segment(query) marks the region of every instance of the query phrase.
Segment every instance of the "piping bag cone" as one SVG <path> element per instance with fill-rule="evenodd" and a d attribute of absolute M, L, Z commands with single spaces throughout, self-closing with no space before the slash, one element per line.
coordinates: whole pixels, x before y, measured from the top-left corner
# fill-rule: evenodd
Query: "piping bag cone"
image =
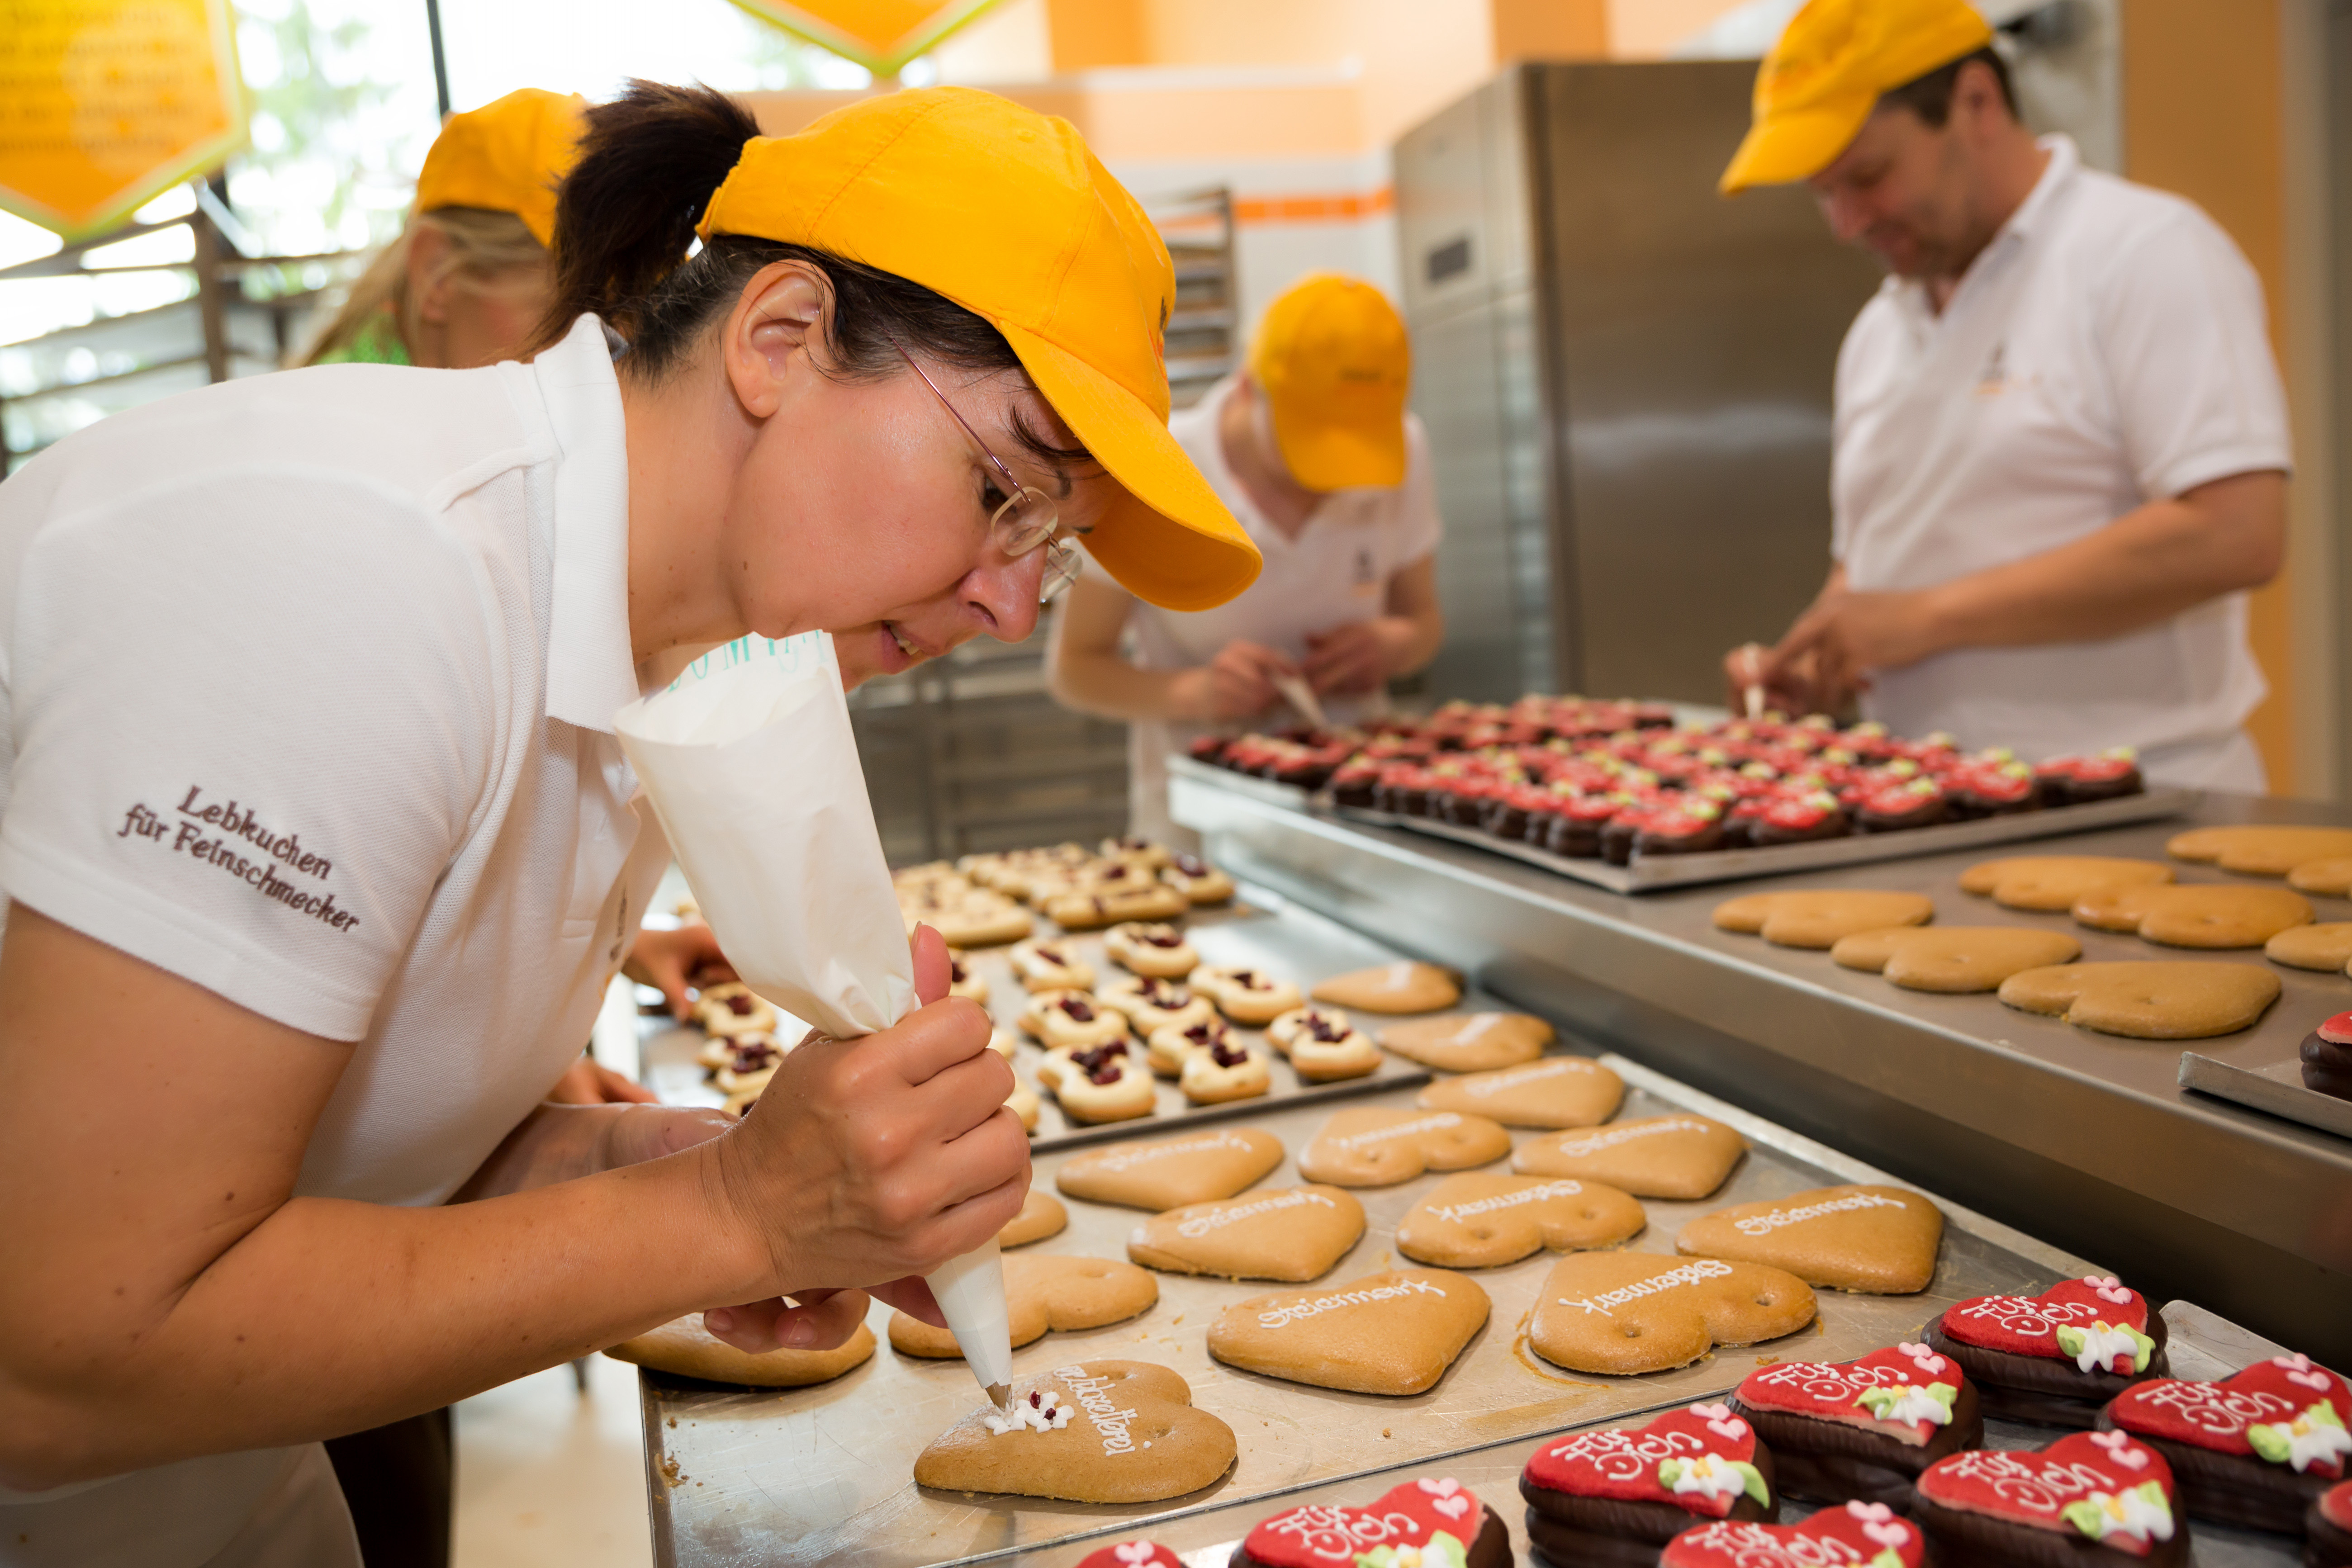
<path fill-rule="evenodd" d="M 908 943 L 878 840 L 829 637 L 816 632 L 779 641 L 750 637 L 710 652 L 667 687 L 620 710 L 616 732 L 704 914 L 742 981 L 770 1003 L 838 1039 L 885 1029 L 918 1006 Z M 1000 1250 L 993 1237 L 981 1249 L 950 1261 L 926 1277 L 969 1364 L 1001 1407 L 1010 1391 L 1011 1352 Z"/>

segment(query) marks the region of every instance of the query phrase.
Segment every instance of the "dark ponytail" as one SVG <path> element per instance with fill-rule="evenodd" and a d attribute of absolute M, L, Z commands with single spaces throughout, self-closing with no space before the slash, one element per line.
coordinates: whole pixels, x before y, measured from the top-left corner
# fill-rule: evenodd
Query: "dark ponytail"
<path fill-rule="evenodd" d="M 527 352 L 534 353 L 562 339 L 580 314 L 594 312 L 629 342 L 623 366 L 633 377 L 656 382 L 685 361 L 713 321 L 725 316 L 760 269 L 780 260 L 801 259 L 826 274 L 835 292 L 827 371 L 847 381 L 882 379 L 904 370 L 891 340 L 950 366 L 982 374 L 1020 369 L 1019 360 L 1003 336 L 980 316 L 904 278 L 809 247 L 742 236 L 717 235 L 689 257 L 703 209 L 759 128 L 748 110 L 716 89 L 634 80 L 616 100 L 588 109 L 580 160 L 559 189 L 555 233 L 556 294 Z M 1057 447 L 1016 420 L 1022 443 L 1045 462 L 1070 464 L 1089 460 L 1084 449 Z"/>

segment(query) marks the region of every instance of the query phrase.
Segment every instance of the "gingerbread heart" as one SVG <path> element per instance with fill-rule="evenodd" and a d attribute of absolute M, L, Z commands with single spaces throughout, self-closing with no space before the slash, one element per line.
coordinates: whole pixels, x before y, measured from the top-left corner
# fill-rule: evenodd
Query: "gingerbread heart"
<path fill-rule="evenodd" d="M 1482 1173 L 1463 1173 L 1447 1177 L 1410 1209 L 1396 1226 L 1397 1250 L 1416 1260 L 1445 1268 L 1496 1267 L 1548 1248 L 1569 1250 L 1614 1246 L 1639 1233 L 1647 1222 L 1641 1204 L 1617 1188 L 1567 1178 L 1541 1179 Z"/>
<path fill-rule="evenodd" d="M 1423 1089 L 1415 1101 L 1423 1110 L 1449 1110 L 1483 1114 L 1507 1126 L 1565 1129 L 1598 1125 L 1615 1113 L 1622 1099 L 1623 1082 L 1612 1070 L 1589 1058 L 1563 1055 L 1499 1070 L 1475 1072 L 1434 1082 Z"/>
<path fill-rule="evenodd" d="M 1413 1268 L 1377 1273 L 1326 1289 L 1280 1292 L 1249 1299 L 1223 1309 L 1208 1331 L 1209 1353 L 1228 1364 L 1293 1382 L 1354 1392 L 1399 1395 L 1421 1393 L 1434 1384 L 1487 1320 L 1491 1304 L 1483 1288 L 1466 1276 L 1444 1270 Z"/>
<path fill-rule="evenodd" d="M 1366 1224 L 1362 1205 L 1349 1193 L 1325 1184 L 1271 1191 L 1260 1190 L 1229 1199 L 1193 1205 L 1164 1212 L 1130 1232 L 1127 1250 L 1133 1262 L 1166 1271 L 1227 1278 L 1302 1282 L 1320 1277 L 1361 1238 Z"/>
<path fill-rule="evenodd" d="M 1337 1112 L 1297 1159 L 1299 1173 L 1311 1180 L 1348 1187 L 1383 1186 L 1411 1179 L 1427 1170 L 1454 1171 L 1487 1163 L 1511 1152 L 1510 1137 L 1501 1125 L 1483 1116 L 1453 1111 L 1428 1112 L 1377 1108 L 1358 1108 Z"/>
<path fill-rule="evenodd" d="M 2061 1281 L 2038 1297 L 1998 1295 L 1966 1300 L 1947 1310 L 1940 1321 L 1941 1331 L 1958 1342 L 2012 1354 L 2077 1361 L 2083 1372 L 2101 1370 L 2126 1374 L 2147 1370 L 2153 1343 L 2146 1332 L 2151 1312 L 2145 1298 L 2111 1277 L 2095 1276 Z"/>
<path fill-rule="evenodd" d="M 1685 1531 L 1668 1543 L 1661 1556 L 1662 1568 L 1830 1568 L 1844 1564 L 1867 1564 L 1869 1568 L 1921 1568 L 1927 1547 L 1923 1532 L 1882 1502 L 1846 1501 L 1842 1507 L 1822 1509 L 1801 1523 L 1785 1526 L 1731 1521 L 1714 1521 Z"/>
<path fill-rule="evenodd" d="M 1023 1207 L 1000 1231 L 998 1239 L 1001 1247 L 1009 1247 L 1025 1245 L 1057 1234 L 1067 1226 L 1067 1212 L 1064 1205 L 1049 1194 L 1033 1186 L 1024 1196 Z"/>
<path fill-rule="evenodd" d="M 2343 1478 L 2352 1458 L 2352 1386 L 2340 1375 L 2298 1354 L 2263 1360 L 2219 1383 L 2156 1379 L 2137 1384 L 2111 1401 L 2106 1413 L 2114 1426 L 2142 1437 L 2168 1440 L 2225 1454 L 2252 1455 L 2301 1474 Z"/>
<path fill-rule="evenodd" d="M 1315 984 L 1310 994 L 1317 1000 L 1379 1014 L 1410 1014 L 1432 1012 L 1453 1005 L 1461 996 L 1460 978 L 1452 972 L 1423 962 L 1403 961 L 1333 976 Z"/>
<path fill-rule="evenodd" d="M 1714 1344 L 1746 1345 L 1791 1333 L 1812 1321 L 1818 1308 L 1811 1289 L 1792 1275 L 1767 1266 L 1626 1252 L 1591 1252 L 1571 1255 L 1555 1266 L 1540 1290 L 1528 1330 L 1530 1345 L 1542 1358 L 1570 1370 L 1623 1374 L 1665 1370 L 1695 1362 Z"/>
<path fill-rule="evenodd" d="M 1122 1321 L 1148 1310 L 1158 1300 L 1158 1282 L 1151 1274 L 1131 1263 L 1095 1258 L 1022 1254 L 1003 1258 L 1004 1289 L 1011 1342 L 1016 1347 L 1034 1342 L 1050 1330 L 1071 1331 Z M 959 1358 L 963 1352 L 952 1331 L 894 1311 L 887 1329 L 890 1343 L 900 1354 L 945 1359 Z"/>
<path fill-rule="evenodd" d="M 2137 1557 L 2149 1557 L 2158 1545 L 2187 1535 L 2176 1518 L 2177 1491 L 2171 1470 L 2158 1452 L 2122 1432 L 2071 1433 L 2042 1449 L 1969 1450 L 1941 1459 L 1922 1473 L 1916 1484 L 1920 1522 L 1937 1538 L 1949 1536 L 1953 1545 L 1980 1542 L 1982 1532 L 1948 1515 L 1974 1515 L 2101 1545 Z"/>
<path fill-rule="evenodd" d="M 1453 1072 L 1477 1072 L 1510 1068 L 1535 1061 L 1557 1036 L 1552 1025 L 1530 1014 L 1491 1012 L 1448 1014 L 1386 1026 L 1379 1033 L 1380 1045 L 1391 1052 L 1424 1065 Z"/>
<path fill-rule="evenodd" d="M 1783 1268 L 1813 1286 L 1871 1294 L 1909 1294 L 1925 1289 L 1933 1277 L 1943 1224 L 1941 1211 L 1921 1194 L 1892 1186 L 1851 1184 L 1803 1191 L 1779 1199 L 1730 1206 L 1694 1219 L 1682 1229 L 1675 1245 L 1682 1253 L 1765 1264 Z"/>
<path fill-rule="evenodd" d="M 1382 1568 L 1403 1563 L 1440 1563 L 1451 1558 L 1437 1537 L 1448 1537 L 1472 1568 L 1508 1559 L 1507 1537 L 1497 1519 L 1471 1490 L 1450 1478 L 1423 1478 L 1396 1486 L 1367 1508 L 1318 1504 L 1290 1510 L 1260 1521 L 1244 1540 L 1234 1563 L 1255 1568 L 1356 1568 L 1360 1563 Z"/>
<path fill-rule="evenodd" d="M 1719 1187 L 1744 1153 L 1746 1144 L 1739 1133 L 1725 1124 L 1691 1113 L 1677 1113 L 1529 1139 L 1514 1152 L 1511 1168 L 1521 1174 L 1572 1177 L 1601 1182 L 1639 1196 L 1687 1200 L 1703 1198 Z"/>
<path fill-rule="evenodd" d="M 1904 1342 L 1844 1363 L 1780 1362 L 1752 1372 L 1739 1385 L 1736 1396 L 1741 1405 L 1754 1410 L 1788 1413 L 1845 1424 L 1894 1437 L 1911 1447 L 1925 1447 L 1951 1421 L 1968 1380 L 1958 1363 L 1922 1343 Z"/>
<path fill-rule="evenodd" d="M 1225 1128 L 1170 1140 L 1117 1145 L 1072 1156 L 1056 1173 L 1055 1184 L 1063 1194 L 1087 1200 L 1158 1211 L 1232 1196 L 1265 1176 L 1281 1163 L 1285 1150 L 1275 1135 L 1255 1128 Z"/>
<path fill-rule="evenodd" d="M 1725 1404 L 1699 1404 L 1664 1413 L 1643 1427 L 1589 1430 L 1538 1449 L 1524 1467 L 1525 1480 L 1538 1489 L 1580 1497 L 1665 1503 L 1702 1518 L 1725 1519 L 1743 1495 L 1768 1509 L 1772 1501 L 1769 1479 L 1760 1468 L 1754 1428 Z"/>
<path fill-rule="evenodd" d="M 1162 1500 L 1202 1489 L 1225 1473 L 1238 1452 L 1235 1436 L 1226 1423 L 1192 1405 L 1189 1385 L 1173 1371 L 1155 1364 L 1113 1360 L 1057 1368 L 1044 1378 L 1016 1380 L 1011 1408 L 1003 1414 L 983 1404 L 931 1443 L 915 1460 L 914 1479 L 920 1486 L 944 1490 L 1013 1494 L 1092 1503 L 1129 1503 Z"/>

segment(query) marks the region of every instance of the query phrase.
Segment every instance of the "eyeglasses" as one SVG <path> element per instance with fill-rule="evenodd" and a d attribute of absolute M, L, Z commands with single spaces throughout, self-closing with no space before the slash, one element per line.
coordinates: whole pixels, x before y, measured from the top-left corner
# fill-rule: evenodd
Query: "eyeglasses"
<path fill-rule="evenodd" d="M 1083 559 L 1073 542 L 1057 537 L 1058 511 L 1055 501 L 1040 490 L 1023 484 L 988 446 L 903 345 L 893 336 L 891 345 L 927 385 L 1001 477 L 1007 499 L 990 518 L 991 542 L 1009 559 L 1018 559 L 1043 546 L 1047 552 L 1039 591 L 1040 603 L 1049 602 L 1078 577 Z"/>

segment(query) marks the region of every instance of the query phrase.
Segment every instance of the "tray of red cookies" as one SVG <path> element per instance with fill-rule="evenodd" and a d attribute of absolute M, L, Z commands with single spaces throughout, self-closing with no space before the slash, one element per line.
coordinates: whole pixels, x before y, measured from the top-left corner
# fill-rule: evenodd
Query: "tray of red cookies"
<path fill-rule="evenodd" d="M 1868 721 L 1843 730 L 1826 717 L 1732 719 L 1696 727 L 1678 724 L 1666 705 L 1530 696 L 1508 706 L 1451 703 L 1426 718 L 1381 720 L 1370 729 L 1203 738 L 1171 764 L 1177 773 L 1290 805 L 1469 843 L 1622 892 L 1767 876 L 1963 849 L 2163 818 L 2194 808 L 2198 792 L 2147 787 L 2128 751 L 2024 761 L 2003 748 L 1965 752 L 1946 734 L 1906 740 Z"/>
<path fill-rule="evenodd" d="M 1856 1473 L 1903 1472 L 1898 1432 L 1972 1432 L 2010 1356 L 2074 1364 L 2063 1341 L 2029 1346 L 1952 1319 L 1971 1303 L 2099 1303 L 2079 1327 L 2102 1370 L 2054 1392 L 2084 1398 L 2166 1370 L 2147 1300 L 2093 1268 L 1621 1058 L 1577 1050 L 1541 1022 L 1462 990 L 1444 1013 L 1426 1012 L 1428 974 L 1310 910 L 1257 908 L 1181 928 L 1221 967 L 1318 981 L 1349 976 L 1339 1010 L 1412 1075 L 1339 1100 L 1260 1096 L 1237 1117 L 1176 1126 L 1151 1116 L 1105 1124 L 1102 1137 L 1038 1150 L 1029 1204 L 1002 1237 L 1015 1351 L 1013 1405 L 989 1405 L 945 1334 L 882 1309 L 840 1350 L 741 1357 L 685 1321 L 616 1351 L 641 1364 L 662 1562 L 853 1563 L 888 1568 L 1017 1552 L 1060 1562 L 1149 1543 L 1203 1515 L 1235 1519 L 1218 1562 L 1305 1563 L 1333 1541 L 1381 1564 L 1495 1562 L 1496 1532 L 1525 1538 L 1512 1488 L 1469 1484 L 1448 1455 L 1706 1405 L 1701 1424 L 1803 1419 L 1809 1407 L 1739 1415 L 1748 1374 L 1796 1363 L 1890 1383 L 1876 1445 L 1854 1444 Z M 1756 1459 L 1707 1449 L 1664 1483 L 1675 1497 L 1744 1495 Z M 1105 962 L 1093 949 L 1034 954 L 1041 985 Z M 1328 1487 L 1335 1536 L 1308 1516 L 1257 1529 Z M 1034 996 L 1007 973 L 989 973 L 990 988 Z M 1842 1449 L 1825 1441 L 1817 1468 L 1834 1474 Z M 1350 1479 L 1407 1466 L 1377 1487 Z"/>

